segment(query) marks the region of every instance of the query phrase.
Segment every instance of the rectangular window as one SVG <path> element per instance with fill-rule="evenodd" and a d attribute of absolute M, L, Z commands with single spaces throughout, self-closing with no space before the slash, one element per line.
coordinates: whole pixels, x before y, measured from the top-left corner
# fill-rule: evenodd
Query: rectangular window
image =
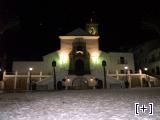
<path fill-rule="evenodd" d="M 124 57 L 120 57 L 120 64 L 125 64 L 125 58 Z"/>
<path fill-rule="evenodd" d="M 133 72 L 131 69 L 130 71 L 131 75 Z"/>
<path fill-rule="evenodd" d="M 77 51 L 82 51 L 83 49 L 83 47 L 81 46 L 77 46 Z"/>
<path fill-rule="evenodd" d="M 123 74 L 124 74 L 124 70 L 121 70 L 120 73 Z"/>

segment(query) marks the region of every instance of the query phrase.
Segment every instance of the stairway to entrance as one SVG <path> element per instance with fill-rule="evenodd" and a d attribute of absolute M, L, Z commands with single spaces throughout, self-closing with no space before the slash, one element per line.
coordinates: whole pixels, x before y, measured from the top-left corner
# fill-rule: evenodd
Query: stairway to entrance
<path fill-rule="evenodd" d="M 81 76 L 77 76 L 77 77 L 73 79 L 72 83 L 72 87 L 70 88 L 79 90 L 82 89 L 88 89 L 88 81 L 85 77 Z"/>

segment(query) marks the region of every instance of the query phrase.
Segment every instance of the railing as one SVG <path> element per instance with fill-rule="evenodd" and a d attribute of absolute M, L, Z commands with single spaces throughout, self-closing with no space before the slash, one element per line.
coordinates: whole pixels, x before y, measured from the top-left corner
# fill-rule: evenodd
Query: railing
<path fill-rule="evenodd" d="M 18 74 L 18 72 L 13 73 L 9 73 L 9 74 L 5 72 L 3 74 L 3 81 L 0 81 L 0 89 L 22 89 L 29 90 L 30 80 L 32 79 L 33 82 L 38 82 L 43 81 L 50 77 L 52 77 L 52 75 L 43 75 L 41 71 L 40 74 L 36 75 L 35 74 L 31 75 L 28 71 L 28 73 L 24 75 L 20 74 Z M 154 84 L 154 86 L 159 86 L 157 85 L 158 83 L 160 87 L 160 80 L 157 78 L 153 76 L 145 74 L 144 75 L 140 69 L 139 73 L 130 74 L 129 70 L 127 73 L 128 74 L 119 74 L 118 71 L 117 71 L 113 73 L 107 73 L 109 72 L 105 73 L 108 74 L 106 75 L 112 77 L 118 80 L 122 80 L 123 81 L 128 80 L 129 84 L 129 86 L 130 88 L 134 86 L 134 81 L 136 81 L 140 83 L 140 87 L 144 87 L 144 83 L 143 83 L 145 79 L 148 83 L 150 88 L 151 87 L 152 87 L 150 82 L 153 82 Z"/>
<path fill-rule="evenodd" d="M 27 78 L 31 76 L 33 78 L 37 78 L 38 77 L 40 79 L 45 77 L 49 77 L 52 75 L 43 75 L 41 71 L 39 75 L 33 75 L 35 74 L 30 75 L 29 71 L 28 73 L 24 75 L 22 74 L 18 74 L 18 72 L 14 72 L 10 73 L 12 72 L 9 73 L 4 71 L 3 76 L 3 80 L 7 79 L 5 78 L 10 78 L 15 77 L 13 78 L 18 77 L 22 77 Z"/>
<path fill-rule="evenodd" d="M 43 75 L 41 71 L 39 75 L 31 74 L 29 71 L 28 73 L 24 75 L 25 74 L 21 75 L 23 74 L 18 74 L 18 72 L 10 73 L 7 72 L 7 74 L 4 70 L 3 75 L 3 81 L 0 82 L 0 89 L 17 90 L 15 89 L 24 90 L 29 90 L 29 86 L 31 83 L 29 82 L 35 83 L 50 77 L 51 76 L 53 75 Z"/>

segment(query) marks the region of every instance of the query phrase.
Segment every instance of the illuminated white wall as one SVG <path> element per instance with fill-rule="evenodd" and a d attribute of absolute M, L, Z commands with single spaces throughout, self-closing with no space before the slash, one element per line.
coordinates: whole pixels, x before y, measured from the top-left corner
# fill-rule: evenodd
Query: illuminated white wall
<path fill-rule="evenodd" d="M 99 54 L 98 59 L 95 63 L 92 59 L 91 57 L 91 64 L 90 62 L 91 66 L 90 64 L 91 74 L 95 76 L 96 76 L 96 78 L 103 80 L 104 79 L 103 75 L 104 77 L 104 73 L 102 65 L 102 61 L 105 60 L 107 63 L 107 67 L 109 63 L 110 65 L 109 57 L 108 59 L 108 54 L 102 51 L 99 51 Z"/>
<path fill-rule="evenodd" d="M 115 73 L 115 70 L 118 70 L 120 74 L 121 69 L 122 70 L 124 70 L 124 67 L 127 66 L 128 66 L 129 69 L 133 71 L 134 74 L 135 70 L 134 63 L 134 58 L 132 53 L 118 52 L 110 52 L 108 55 L 109 58 L 111 62 L 110 63 L 108 67 L 108 68 L 110 72 L 111 73 Z M 127 62 L 126 64 L 121 64 L 119 63 L 120 59 L 120 57 L 124 57 Z"/>
<path fill-rule="evenodd" d="M 56 66 L 57 80 L 62 80 L 67 74 L 68 76 L 69 62 L 69 53 L 71 52 L 72 48 L 72 44 L 74 40 L 79 39 L 86 41 L 86 48 L 90 55 L 90 66 L 91 74 L 95 76 L 96 78 L 103 79 L 103 73 L 102 62 L 104 59 L 107 63 L 107 67 L 106 65 L 107 70 L 111 73 L 115 73 L 115 72 L 117 69 L 120 73 L 120 70 L 123 70 L 125 66 L 128 66 L 134 73 L 134 61 L 133 54 L 131 53 L 125 53 L 113 52 L 107 53 L 99 50 L 99 46 L 98 42 L 99 36 L 61 36 L 59 37 L 61 42 L 60 50 L 53 52 L 44 56 L 43 57 L 43 61 L 41 62 L 14 62 L 13 65 L 13 71 L 17 71 L 16 70 L 25 74 L 29 67 L 33 67 L 35 73 L 39 73 L 41 70 L 43 73 L 44 74 L 48 74 L 52 75 L 53 71 L 52 62 L 54 59 L 56 62 Z M 119 57 L 123 57 L 126 58 L 127 62 L 127 64 L 119 64 L 118 61 L 121 58 Z"/>

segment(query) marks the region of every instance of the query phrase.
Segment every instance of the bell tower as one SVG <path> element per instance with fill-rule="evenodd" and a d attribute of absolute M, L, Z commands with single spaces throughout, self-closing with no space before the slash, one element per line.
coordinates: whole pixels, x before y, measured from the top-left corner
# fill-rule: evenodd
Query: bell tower
<path fill-rule="evenodd" d="M 94 20 L 91 18 L 89 23 L 86 24 L 86 31 L 92 35 L 97 36 L 98 34 L 98 24 L 92 21 Z"/>

